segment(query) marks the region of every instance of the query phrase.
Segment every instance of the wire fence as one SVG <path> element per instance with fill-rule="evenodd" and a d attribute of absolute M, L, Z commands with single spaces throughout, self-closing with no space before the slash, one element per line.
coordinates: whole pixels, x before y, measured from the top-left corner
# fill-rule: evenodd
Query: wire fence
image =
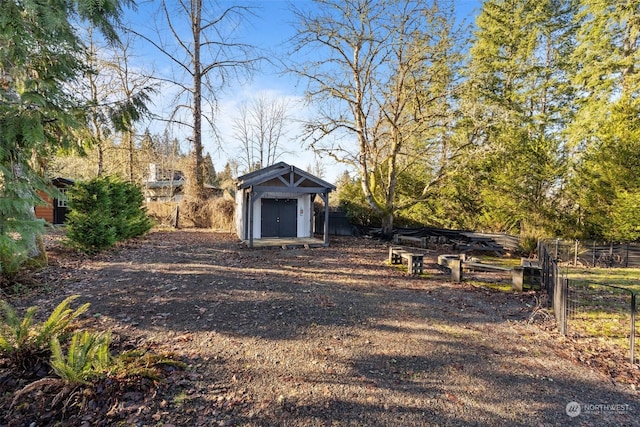
<path fill-rule="evenodd" d="M 622 349 L 629 353 L 629 359 L 632 364 L 640 363 L 639 356 L 636 346 L 638 341 L 636 325 L 637 303 L 637 296 L 635 292 L 621 286 L 570 280 L 559 266 L 562 252 L 556 242 L 541 242 L 538 249 L 539 259 L 542 270 L 541 277 L 543 289 L 547 291 L 559 331 L 564 335 L 570 335 L 576 338 L 594 337 L 601 339 L 614 346 Z"/>
<path fill-rule="evenodd" d="M 555 240 L 545 241 L 545 244 L 556 259 L 563 263 L 568 263 L 579 266 L 610 268 L 618 267 L 621 268 L 635 268 L 640 267 L 640 244 L 636 243 L 619 243 L 573 240 L 575 241 L 560 240 Z"/>

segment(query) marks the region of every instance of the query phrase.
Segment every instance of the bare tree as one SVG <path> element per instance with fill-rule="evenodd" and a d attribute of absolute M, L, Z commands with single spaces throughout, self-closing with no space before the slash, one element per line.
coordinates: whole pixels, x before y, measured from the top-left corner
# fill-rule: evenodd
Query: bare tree
<path fill-rule="evenodd" d="M 308 165 L 306 171 L 320 178 L 324 178 L 326 174 L 326 167 L 322 161 L 319 155 L 315 154 L 314 155 L 313 163 Z"/>
<path fill-rule="evenodd" d="M 236 6 L 223 7 L 221 3 L 198 0 L 169 2 L 163 0 L 160 4 L 159 15 L 154 33 L 147 34 L 137 30 L 130 30 L 151 44 L 167 58 L 173 66 L 170 75 L 158 76 L 159 80 L 178 88 L 171 115 L 167 120 L 174 125 L 185 126 L 191 130 L 191 138 L 193 160 L 186 190 L 187 196 L 197 199 L 204 198 L 204 184 L 202 126 L 203 116 L 215 133 L 215 116 L 219 94 L 229 83 L 232 78 L 238 78 L 249 74 L 259 59 L 253 53 L 253 47 L 236 39 L 237 30 L 251 13 L 250 7 Z M 210 108 L 209 115 L 203 114 L 203 102 Z"/>
<path fill-rule="evenodd" d="M 148 105 L 150 101 L 150 96 L 156 92 L 156 86 L 152 83 L 151 78 L 135 71 L 130 64 L 133 56 L 131 46 L 131 39 L 128 38 L 113 51 L 113 58 L 107 65 L 114 76 L 114 84 L 119 97 L 119 101 L 110 106 L 109 115 L 115 129 L 121 136 L 121 147 L 127 151 L 127 174 L 130 182 L 134 182 L 136 178 L 134 172 L 136 168 L 135 154 L 136 150 L 134 137 L 135 133 L 135 123 L 151 115 Z"/>
<path fill-rule="evenodd" d="M 234 138 L 240 143 L 240 161 L 247 171 L 251 171 L 274 164 L 285 152 L 282 147 L 282 139 L 287 137 L 287 123 L 290 119 L 289 114 L 290 109 L 285 99 L 269 99 L 266 95 L 261 95 L 251 101 L 243 103 L 238 107 L 238 115 L 233 121 Z"/>
<path fill-rule="evenodd" d="M 317 6 L 310 13 L 296 8 L 297 23 L 293 54 L 305 58 L 301 63 L 290 66 L 290 70 L 308 83 L 307 98 L 315 107 L 316 115 L 306 123 L 306 138 L 314 150 L 351 166 L 359 173 L 365 198 L 371 207 L 380 216 L 385 236 L 392 233 L 394 213 L 400 203 L 414 203 L 426 197 L 433 185 L 443 174 L 442 152 L 450 157 L 449 147 L 445 148 L 449 113 L 444 107 L 451 105 L 451 86 L 454 76 L 453 65 L 459 58 L 454 38 L 452 5 L 449 9 L 441 9 L 437 0 L 429 4 L 425 1 L 405 0 L 374 1 L 368 0 L 316 0 Z M 427 164 L 422 169 L 427 175 L 421 177 L 422 187 L 400 196 L 397 185 L 404 172 L 412 169 L 418 163 Z"/>
<path fill-rule="evenodd" d="M 126 150 L 128 157 L 126 164 L 129 181 L 134 181 L 134 158 L 135 148 L 133 135 L 135 123 L 150 114 L 147 105 L 150 101 L 149 95 L 155 91 L 148 78 L 132 70 L 129 64 L 131 59 L 130 44 L 132 40 L 126 39 L 120 43 L 109 45 L 99 43 L 93 34 L 93 28 L 87 28 L 87 43 L 86 60 L 89 70 L 84 77 L 73 84 L 73 91 L 84 100 L 88 108 L 85 114 L 87 125 L 76 130 L 76 137 L 86 145 L 95 150 L 97 158 L 96 175 L 101 176 L 106 168 L 107 150 L 113 147 L 114 138 L 117 133 L 121 134 L 120 148 Z"/>
<path fill-rule="evenodd" d="M 101 176 L 104 170 L 104 164 L 106 141 L 112 134 L 112 130 L 109 120 L 108 104 L 114 96 L 112 77 L 100 72 L 106 68 L 106 62 L 101 55 L 105 46 L 99 45 L 93 34 L 93 28 L 87 28 L 87 40 L 86 61 L 91 71 L 85 74 L 85 79 L 79 81 L 79 85 L 74 89 L 79 96 L 84 99 L 87 106 L 86 116 L 87 126 L 76 129 L 76 135 L 83 143 L 79 147 L 87 146 L 92 148 L 96 151 L 97 159 L 97 166 L 96 175 Z"/>

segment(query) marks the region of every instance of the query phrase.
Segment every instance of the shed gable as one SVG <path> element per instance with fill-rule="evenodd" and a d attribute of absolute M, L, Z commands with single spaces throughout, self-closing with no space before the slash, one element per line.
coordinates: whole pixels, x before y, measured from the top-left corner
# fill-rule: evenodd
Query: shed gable
<path fill-rule="evenodd" d="M 259 188 L 265 191 L 283 191 L 285 188 L 287 192 L 318 193 L 335 190 L 335 186 L 302 170 L 282 162 L 280 162 L 271 166 L 242 176 L 238 178 L 238 185 L 239 189 L 243 189 L 251 187 L 255 190 Z"/>

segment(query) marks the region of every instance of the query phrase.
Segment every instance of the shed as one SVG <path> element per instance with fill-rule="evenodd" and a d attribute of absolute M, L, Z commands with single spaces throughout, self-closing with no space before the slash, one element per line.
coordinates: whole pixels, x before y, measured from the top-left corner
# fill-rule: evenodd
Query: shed
<path fill-rule="evenodd" d="M 324 203 L 324 213 L 325 217 L 323 246 L 329 245 L 328 221 L 329 214 L 328 201 L 329 193 L 337 187 L 315 176 L 296 167 L 282 162 L 275 164 L 239 177 L 237 181 L 236 202 L 236 228 L 238 236 L 250 247 L 254 247 L 254 240 L 271 239 L 313 238 L 313 202 L 316 196 L 320 196 Z"/>
<path fill-rule="evenodd" d="M 35 207 L 35 214 L 36 218 L 40 218 L 45 220 L 51 224 L 64 224 L 66 219 L 67 211 L 67 199 L 65 195 L 66 189 L 74 184 L 73 180 L 58 177 L 51 180 L 51 185 L 57 189 L 58 189 L 61 195 L 57 198 L 52 198 L 43 192 L 39 192 L 40 196 L 45 203 L 45 205 L 40 205 Z"/>

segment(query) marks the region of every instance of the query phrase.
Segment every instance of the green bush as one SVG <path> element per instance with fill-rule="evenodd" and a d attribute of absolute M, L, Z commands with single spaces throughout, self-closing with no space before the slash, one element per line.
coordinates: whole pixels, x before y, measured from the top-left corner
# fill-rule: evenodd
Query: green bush
<path fill-rule="evenodd" d="M 538 242 L 541 240 L 550 237 L 545 232 L 543 227 L 536 227 L 524 222 L 520 226 L 521 230 L 518 248 L 519 253 L 528 257 L 533 257 L 537 251 Z"/>
<path fill-rule="evenodd" d="M 351 179 L 347 176 L 342 178 L 338 185 L 337 198 L 340 209 L 346 213 L 347 217 L 352 224 L 369 227 L 379 227 L 381 224 L 380 216 L 371 208 L 365 199 L 362 191 L 359 179 Z"/>
<path fill-rule="evenodd" d="M 152 227 L 153 223 L 146 211 L 143 194 L 139 187 L 132 183 L 128 182 L 124 182 L 120 184 L 124 189 L 126 204 L 123 208 L 123 219 L 128 225 L 128 234 L 121 237 L 126 238 L 130 238 L 143 235 L 149 231 Z"/>
<path fill-rule="evenodd" d="M 98 252 L 112 246 L 117 242 L 142 235 L 150 230 L 152 226 L 151 220 L 146 214 L 143 195 L 139 188 L 133 184 L 109 177 L 99 177 L 87 182 L 75 184 L 68 192 L 70 211 L 67 218 L 67 237 L 71 245 L 77 249 L 90 253 Z"/>
<path fill-rule="evenodd" d="M 69 211 L 67 218 L 66 235 L 72 246 L 89 253 L 101 251 L 114 245 L 116 241 L 116 231 L 113 225 L 108 183 L 105 179 L 98 178 L 87 182 L 77 183 L 67 191 Z"/>
<path fill-rule="evenodd" d="M 0 234 L 0 276 L 5 278 L 11 280 L 15 277 L 28 258 L 25 248 L 21 243 L 19 239 L 12 238 L 10 235 L 4 234 Z"/>

